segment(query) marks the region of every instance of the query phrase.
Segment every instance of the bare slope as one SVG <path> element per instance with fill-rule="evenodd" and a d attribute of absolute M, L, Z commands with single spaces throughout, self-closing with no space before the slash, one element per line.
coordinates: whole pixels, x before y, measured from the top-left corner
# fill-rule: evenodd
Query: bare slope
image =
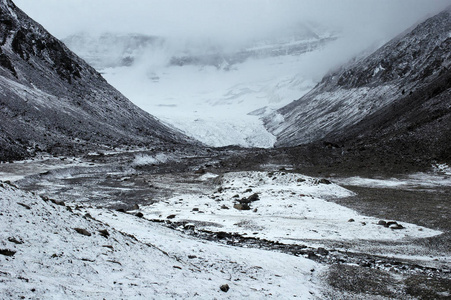
<path fill-rule="evenodd" d="M 52 36 L 41 26 L 32 20 L 9 0 L 0 0 L 0 160 L 19 159 L 30 155 L 36 151 L 45 151 L 53 154 L 84 151 L 88 149 L 130 145 L 157 145 L 187 141 L 186 137 L 162 124 L 155 118 L 134 105 L 104 80 L 101 75 L 74 54 L 62 43 Z"/>

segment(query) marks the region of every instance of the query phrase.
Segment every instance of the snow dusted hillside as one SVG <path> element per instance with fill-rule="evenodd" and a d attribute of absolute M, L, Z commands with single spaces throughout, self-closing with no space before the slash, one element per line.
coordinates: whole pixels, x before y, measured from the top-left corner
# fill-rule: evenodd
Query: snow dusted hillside
<path fill-rule="evenodd" d="M 390 116 L 390 120 L 385 120 L 385 124 L 393 124 L 395 130 L 395 123 L 401 120 L 400 115 L 410 108 L 418 106 L 422 98 L 423 107 L 411 112 L 413 116 L 407 117 L 406 127 L 416 128 L 422 111 L 434 120 L 436 115 L 443 116 L 447 106 L 445 102 L 449 93 L 449 68 L 451 64 L 450 38 L 451 28 L 451 10 L 448 9 L 400 35 L 367 57 L 351 63 L 328 75 L 310 92 L 298 100 L 284 107 L 265 119 L 266 125 L 270 132 L 277 136 L 277 145 L 283 146 L 303 144 L 327 138 L 332 139 L 338 135 L 347 136 L 351 127 L 366 119 L 368 125 L 375 114 Z M 426 100 L 433 98 L 443 92 L 442 100 L 436 99 L 426 104 Z M 440 112 L 433 112 L 433 106 L 441 105 Z M 367 127 L 376 128 L 380 125 L 373 124 Z M 377 133 L 373 131 L 369 135 Z M 398 112 L 398 116 L 393 116 Z"/>
<path fill-rule="evenodd" d="M 58 153 L 75 153 L 97 148 L 108 149 L 119 146 L 159 145 L 188 142 L 188 138 L 179 132 L 164 125 L 155 118 L 133 104 L 104 80 L 102 76 L 18 8 L 9 0 L 1 0 L 0 5 L 0 99 L 0 160 L 8 160 L 22 158 L 33 155 L 37 152 Z"/>
<path fill-rule="evenodd" d="M 275 39 L 252 41 L 238 49 L 231 49 L 209 41 L 174 41 L 169 38 L 160 38 L 140 35 L 106 34 L 95 36 L 81 34 L 68 37 L 64 41 L 70 48 L 98 69 L 109 82 L 140 107 L 187 134 L 211 146 L 239 145 L 249 147 L 273 147 L 276 138 L 266 130 L 259 118 L 287 104 L 312 88 L 316 82 L 306 70 L 309 60 L 309 54 L 318 52 L 336 39 L 335 35 L 325 31 L 306 26 L 299 26 L 297 30 Z"/>

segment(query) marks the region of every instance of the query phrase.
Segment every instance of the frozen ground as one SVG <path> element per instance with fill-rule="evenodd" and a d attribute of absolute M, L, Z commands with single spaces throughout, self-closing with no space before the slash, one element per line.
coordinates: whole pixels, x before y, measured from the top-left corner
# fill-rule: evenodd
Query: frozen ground
<path fill-rule="evenodd" d="M 174 298 L 215 299 L 235 299 L 240 298 L 259 299 L 263 297 L 314 299 L 319 296 L 321 285 L 316 274 L 325 268 L 308 259 L 257 249 L 236 248 L 198 240 L 126 214 L 116 214 L 109 211 L 98 211 L 90 217 L 83 208 L 71 209 L 23 192 L 5 184 L 0 185 L 0 220 L 4 227 L 0 233 L 0 297 L 4 299 L 21 297 L 39 299 L 78 299 L 87 297 L 117 299 L 163 299 Z M 223 292 L 220 287 L 227 284 L 230 290 Z"/>
<path fill-rule="evenodd" d="M 291 170 L 280 171 L 280 166 L 265 164 L 262 171 L 223 172 L 213 153 L 193 161 L 185 168 L 186 159 L 175 153 L 165 155 L 158 153 L 130 152 L 88 156 L 77 159 L 50 158 L 2 165 L 2 180 L 12 180 L 18 187 L 36 192 L 31 194 L 2 182 L 0 188 L 0 222 L 5 225 L 0 234 L 0 297 L 7 298 L 21 296 L 39 298 L 167 298 L 232 299 L 241 298 L 260 299 L 264 297 L 314 299 L 336 299 L 339 294 L 344 300 L 347 294 L 335 287 L 361 277 L 357 275 L 334 275 L 337 266 L 369 272 L 365 277 L 383 287 L 397 282 L 390 297 L 403 295 L 404 280 L 426 276 L 447 285 L 450 257 L 445 245 L 435 248 L 433 240 L 445 241 L 449 233 L 391 218 L 403 227 L 377 225 L 381 219 L 367 216 L 337 203 L 339 199 L 356 199 L 353 192 L 327 180 L 295 173 Z M 128 207 L 128 214 L 112 210 L 118 207 Z M 386 272 L 385 279 L 380 284 L 378 272 Z M 53 200 L 44 200 L 35 194 L 46 195 Z M 229 285 L 229 292 L 221 291 L 220 286 Z M 448 167 L 440 166 L 441 177 Z M 205 172 L 198 166 L 208 166 L 210 170 Z M 225 159 L 225 152 L 217 156 Z"/>
<path fill-rule="evenodd" d="M 179 194 L 169 199 L 142 208 L 145 218 L 165 220 L 169 215 L 173 221 L 187 221 L 193 223 L 199 229 L 217 232 L 226 231 L 284 243 L 305 244 L 307 240 L 334 240 L 338 241 L 349 240 L 355 241 L 362 240 L 394 241 L 403 239 L 424 238 L 440 234 L 440 231 L 432 230 L 411 224 L 403 223 L 403 229 L 397 230 L 378 225 L 379 219 L 363 216 L 352 210 L 327 201 L 327 199 L 352 196 L 353 193 L 335 184 L 298 174 L 281 172 L 240 172 L 236 173 L 228 173 L 214 180 L 219 180 L 221 183 L 218 189 L 205 194 Z M 249 209 L 243 209 L 239 206 L 241 202 L 249 204 Z M 212 180 L 208 174 L 202 177 L 206 180 Z M 246 200 L 256 196 L 259 200 Z"/>

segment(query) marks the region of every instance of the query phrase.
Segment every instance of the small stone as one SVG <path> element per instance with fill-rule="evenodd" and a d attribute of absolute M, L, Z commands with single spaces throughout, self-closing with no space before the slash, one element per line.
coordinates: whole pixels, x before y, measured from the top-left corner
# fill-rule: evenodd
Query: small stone
<path fill-rule="evenodd" d="M 80 234 L 87 236 L 91 236 L 91 233 L 86 230 L 87 229 L 78 228 L 74 228 L 75 231 Z"/>
<path fill-rule="evenodd" d="M 222 204 L 221 209 L 229 209 L 229 207 L 225 205 L 223 205 Z"/>
<path fill-rule="evenodd" d="M 16 244 L 23 244 L 23 241 L 21 241 L 13 237 L 9 237 L 8 240 L 8 241 L 13 243 Z"/>
<path fill-rule="evenodd" d="M 12 256 L 17 252 L 15 251 L 14 251 L 6 249 L 0 249 L 0 254 L 6 256 Z"/>
<path fill-rule="evenodd" d="M 188 255 L 189 260 L 190 259 L 194 259 L 198 257 L 195 255 Z"/>
<path fill-rule="evenodd" d="M 331 181 L 328 180 L 324 178 L 322 179 L 320 179 L 319 182 L 321 184 L 327 184 L 327 185 L 331 184 Z"/>
<path fill-rule="evenodd" d="M 319 247 L 317 251 L 318 254 L 324 256 L 328 255 L 329 251 L 324 248 L 320 247 Z"/>
<path fill-rule="evenodd" d="M 351 219 L 348 220 L 348 222 L 355 222 L 355 220 L 351 218 Z"/>
<path fill-rule="evenodd" d="M 217 231 L 216 236 L 218 239 L 222 239 L 229 238 L 231 235 L 229 233 L 225 232 L 218 232 Z"/>
<path fill-rule="evenodd" d="M 198 211 L 199 211 L 199 208 L 193 208 L 192 211 L 195 211 L 193 212 Z"/>
<path fill-rule="evenodd" d="M 143 218 L 144 217 L 143 213 L 139 212 L 134 215 L 139 218 Z"/>
<path fill-rule="evenodd" d="M 250 210 L 250 209 L 249 205 L 244 203 L 239 203 L 241 204 L 234 204 L 234 206 L 233 207 L 238 210 Z"/>
<path fill-rule="evenodd" d="M 388 228 L 395 230 L 405 229 L 404 226 L 403 226 L 400 224 L 395 224 L 397 225 L 393 225 Z"/>
<path fill-rule="evenodd" d="M 228 292 L 228 291 L 230 288 L 228 284 L 224 284 L 220 286 L 220 290 L 224 292 Z"/>
<path fill-rule="evenodd" d="M 29 210 L 31 209 L 31 207 L 25 204 L 21 203 L 18 202 L 17 204 L 22 206 Z"/>
<path fill-rule="evenodd" d="M 249 202 L 251 202 L 258 201 L 259 199 L 259 195 L 256 193 L 253 194 L 247 198 Z"/>
<path fill-rule="evenodd" d="M 380 220 L 377 224 L 377 225 L 386 226 L 387 222 L 383 220 Z"/>
<path fill-rule="evenodd" d="M 109 232 L 105 229 L 101 229 L 103 230 L 99 230 L 99 234 L 104 237 L 107 238 L 109 236 Z"/>
<path fill-rule="evenodd" d="M 259 210 L 256 208 L 252 211 L 255 213 Z"/>
<path fill-rule="evenodd" d="M 390 222 L 385 222 L 387 223 L 383 226 L 387 227 L 387 228 L 392 226 L 393 225 L 398 225 L 398 223 L 394 221 L 388 221 Z"/>
<path fill-rule="evenodd" d="M 174 214 L 167 216 L 167 219 L 173 219 L 177 216 Z"/>

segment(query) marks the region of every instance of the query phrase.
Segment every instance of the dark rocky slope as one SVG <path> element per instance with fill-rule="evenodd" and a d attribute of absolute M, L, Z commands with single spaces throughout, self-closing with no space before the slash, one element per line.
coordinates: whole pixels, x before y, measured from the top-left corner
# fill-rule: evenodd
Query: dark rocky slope
<path fill-rule="evenodd" d="M 52 36 L 41 26 L 32 20 L 9 0 L 0 0 L 0 160 L 19 159 L 30 156 L 38 150 L 54 154 L 73 153 L 95 149 L 109 149 L 113 147 L 132 145 L 137 146 L 167 146 L 179 143 L 188 143 L 188 138 L 162 124 L 155 118 L 134 105 L 104 80 L 100 74 L 73 53 L 62 43 Z"/>
<path fill-rule="evenodd" d="M 278 146 L 290 146 L 311 143 L 316 143 L 315 149 L 322 148 L 322 141 L 327 141 L 327 149 L 337 148 L 330 163 L 340 160 L 344 156 L 360 160 L 366 163 L 376 157 L 392 156 L 391 163 L 407 158 L 412 161 L 423 158 L 450 161 L 451 131 L 450 69 L 451 61 L 451 8 L 448 9 L 418 25 L 412 30 L 397 37 L 366 58 L 354 62 L 327 76 L 309 93 L 300 99 L 283 108 L 265 120 L 270 131 L 278 136 Z M 322 151 L 319 151 L 321 157 L 320 161 L 324 160 Z M 301 152 L 309 153 L 304 146 Z"/>

